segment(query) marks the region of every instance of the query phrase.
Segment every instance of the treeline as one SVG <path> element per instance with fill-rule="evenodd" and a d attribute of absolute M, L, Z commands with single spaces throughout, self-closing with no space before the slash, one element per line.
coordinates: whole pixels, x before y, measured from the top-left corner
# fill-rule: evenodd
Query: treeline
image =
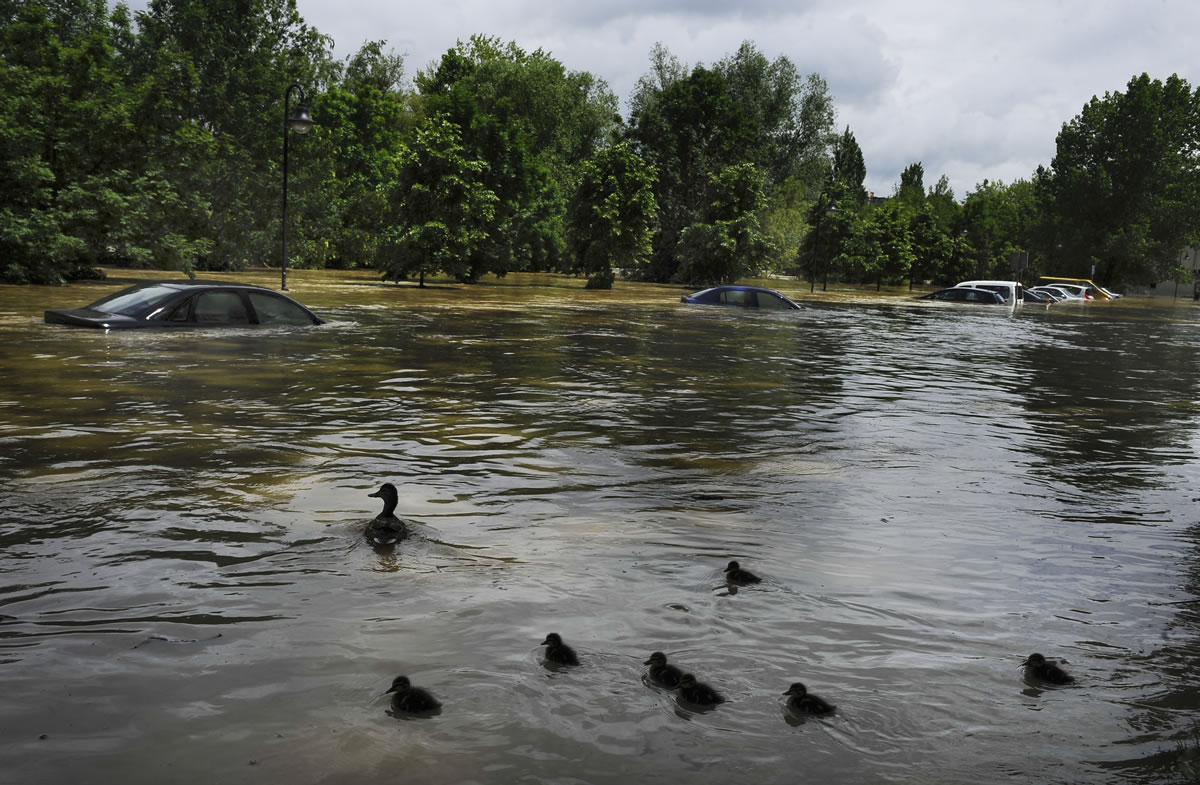
<path fill-rule="evenodd" d="M 558 271 L 586 275 L 591 286 L 608 287 L 616 276 L 702 286 L 772 272 L 859 283 L 950 282 L 973 277 L 1009 277 L 1009 253 L 1026 250 L 1034 272 L 1095 276 L 1101 283 L 1144 283 L 1176 275 L 1181 247 L 1195 245 L 1200 219 L 1200 94 L 1181 79 L 1134 78 L 1124 92 L 1094 99 L 1061 130 L 1053 162 L 1014 184 L 982 182 L 960 202 L 944 176 L 929 188 L 920 162 L 905 168 L 890 198 L 871 198 L 864 189 L 866 162 L 850 128 L 837 129 L 833 99 L 820 75 L 801 75 L 787 57 L 768 59 L 749 41 L 710 66 L 686 66 L 661 46 L 655 48 L 622 116 L 615 96 L 601 77 L 568 70 L 549 54 L 479 35 L 460 43 L 408 80 L 403 60 L 382 41 L 367 42 L 345 61 L 332 58 L 332 40 L 303 22 L 293 0 L 153 0 L 137 14 L 101 0 L 0 0 L 0 280 L 49 284 L 98 274 L 98 265 L 168 268 L 187 272 L 280 264 L 285 96 L 303 97 L 316 125 L 310 134 L 289 136 L 288 253 L 292 267 L 372 267 L 394 281 L 442 274 L 464 281 L 516 271 Z"/>

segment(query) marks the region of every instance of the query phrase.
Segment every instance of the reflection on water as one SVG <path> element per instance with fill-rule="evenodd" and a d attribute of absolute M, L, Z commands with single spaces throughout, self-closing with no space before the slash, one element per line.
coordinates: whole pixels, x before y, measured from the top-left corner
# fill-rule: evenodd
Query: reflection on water
<path fill-rule="evenodd" d="M 0 768 L 31 782 L 114 781 L 477 782 L 727 782 L 733 766 L 750 781 L 790 782 L 799 768 L 829 782 L 1162 782 L 1196 772 L 1195 753 L 1182 742 L 1200 720 L 1198 623 L 1197 314 L 1189 307 L 1132 302 L 1006 312 L 839 295 L 786 315 L 681 306 L 674 288 L 629 285 L 588 293 L 576 279 L 519 276 L 475 286 L 384 286 L 361 274 L 296 272 L 292 294 L 332 320 L 320 329 L 110 334 L 41 325 L 40 310 L 85 303 L 126 282 L 51 290 L 0 287 L 0 672 Z M 699 713 L 643 679 L 643 660 L 655 649 L 721 691 L 729 702 Z M 360 534 L 379 506 L 367 493 L 394 481 L 415 535 L 389 553 L 372 550 Z M 412 722 L 389 716 L 385 688 L 402 673 L 443 700 L 442 714 Z M 1080 683 L 1064 689 L 1031 689 L 1018 666 L 1034 650 L 1065 662 Z M 781 693 L 798 680 L 840 707 L 830 718 L 791 722 Z M 556 671 L 541 666 L 541 640 L 553 630 L 577 647 L 583 665 Z M 730 591 L 721 571 L 732 558 L 764 577 L 763 584 Z"/>

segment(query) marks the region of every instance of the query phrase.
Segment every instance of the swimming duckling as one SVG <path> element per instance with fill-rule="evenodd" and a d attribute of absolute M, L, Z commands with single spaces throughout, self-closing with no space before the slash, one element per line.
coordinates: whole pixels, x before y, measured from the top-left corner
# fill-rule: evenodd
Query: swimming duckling
<path fill-rule="evenodd" d="M 1071 684 L 1076 680 L 1067 673 L 1055 662 L 1049 661 L 1040 653 L 1033 653 L 1020 665 L 1026 669 L 1026 673 L 1048 683 L 1057 684 Z"/>
<path fill-rule="evenodd" d="M 395 710 L 412 713 L 430 711 L 438 709 L 442 706 L 429 692 L 421 688 L 412 686 L 408 677 L 401 675 L 394 679 L 391 686 L 384 694 L 392 694 L 392 706 Z"/>
<path fill-rule="evenodd" d="M 398 503 L 398 491 L 392 483 L 384 483 L 376 492 L 368 494 L 369 497 L 382 498 L 384 505 L 382 512 L 368 523 L 365 533 L 366 538 L 371 544 L 379 546 L 389 546 L 405 538 L 409 533 L 403 521 L 395 516 L 394 511 Z"/>
<path fill-rule="evenodd" d="M 725 698 L 707 684 L 698 682 L 693 674 L 686 673 L 681 676 L 677 689 L 678 696 L 684 701 L 698 705 L 716 705 L 724 702 Z"/>
<path fill-rule="evenodd" d="M 559 634 L 553 632 L 548 634 L 541 645 L 547 646 L 544 657 L 547 661 L 559 664 L 575 666 L 580 664 L 577 656 L 574 650 L 564 642 Z"/>
<path fill-rule="evenodd" d="M 742 586 L 759 583 L 761 580 L 758 576 L 749 571 L 742 569 L 737 561 L 730 561 L 724 572 L 728 583 Z"/>
<path fill-rule="evenodd" d="M 789 696 L 787 704 L 792 709 L 809 715 L 822 715 L 834 712 L 836 706 L 830 704 L 820 697 L 808 693 L 806 686 L 802 683 L 797 682 L 792 684 L 788 690 L 782 694 Z"/>
<path fill-rule="evenodd" d="M 663 652 L 656 651 L 651 654 L 648 660 L 643 663 L 650 666 L 648 673 L 651 680 L 665 687 L 678 688 L 683 672 L 676 666 L 668 664 L 666 656 Z"/>

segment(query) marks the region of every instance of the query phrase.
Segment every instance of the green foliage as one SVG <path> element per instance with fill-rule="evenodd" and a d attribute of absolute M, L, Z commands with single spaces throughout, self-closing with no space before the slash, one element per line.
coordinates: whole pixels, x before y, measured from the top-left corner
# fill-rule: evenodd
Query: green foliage
<path fill-rule="evenodd" d="M 831 186 L 831 194 L 837 200 L 848 198 L 856 205 L 860 206 L 866 203 L 867 193 L 863 185 L 867 173 L 863 153 L 848 125 L 843 134 L 834 142 L 832 155 Z"/>
<path fill-rule="evenodd" d="M 914 210 L 919 209 L 923 206 L 926 198 L 923 180 L 924 174 L 923 165 L 919 162 L 915 162 L 906 167 L 901 174 L 900 182 L 896 190 L 896 197 Z"/>
<path fill-rule="evenodd" d="M 331 40 L 303 22 L 294 0 L 153 0 L 139 13 L 101 0 L 0 0 L 0 280 L 55 284 L 111 264 L 181 269 L 231 269 L 279 261 L 284 97 L 293 83 L 303 87 L 317 126 L 309 136 L 289 136 L 289 240 L 299 266 L 377 265 L 393 278 L 444 272 L 466 281 L 515 270 L 570 270 L 591 276 L 593 286 L 611 285 L 616 268 L 650 280 L 714 283 L 765 270 L 831 273 L 860 281 L 928 280 L 943 283 L 979 276 L 1009 276 L 1008 253 L 1028 249 L 1035 272 L 1096 276 L 1102 282 L 1147 282 L 1175 274 L 1181 246 L 1200 244 L 1200 96 L 1180 77 L 1131 79 L 1125 92 L 1092 99 L 1058 134 L 1055 159 L 1026 182 L 979 184 L 960 205 L 944 176 L 927 192 L 920 162 L 905 168 L 893 199 L 867 204 L 863 153 L 849 128 L 835 135 L 833 101 L 819 75 L 801 76 L 788 58 L 767 59 L 750 41 L 711 66 L 686 67 L 660 44 L 631 98 L 628 128 L 604 80 L 567 69 L 551 55 L 480 35 L 460 43 L 405 86 L 404 60 L 380 41 L 368 42 L 342 63 L 330 59 Z"/>
<path fill-rule="evenodd" d="M 410 95 L 398 89 L 403 77 L 403 58 L 384 51 L 382 42 L 369 42 L 347 60 L 341 80 L 314 98 L 311 111 L 322 119 L 305 141 L 302 160 L 293 169 L 292 183 L 297 185 L 292 233 L 299 255 L 317 266 L 344 268 L 375 265 L 381 241 L 389 231 L 392 212 L 389 197 L 398 185 L 398 155 L 418 119 Z"/>
<path fill-rule="evenodd" d="M 19 7 L 0 33 L 0 57 L 7 65 L 0 73 L 0 144 L 5 152 L 0 163 L 0 254 L 5 259 L 0 278 L 14 282 L 51 283 L 91 274 L 95 264 L 116 259 L 134 263 L 155 262 L 187 269 L 191 259 L 207 246 L 172 229 L 179 214 L 187 215 L 196 207 L 189 194 L 173 189 L 162 168 L 141 154 L 136 130 L 130 120 L 147 90 L 145 84 L 121 79 L 123 53 L 114 45 L 129 38 L 128 16 L 120 7 L 109 20 L 105 3 L 99 0 L 78 0 L 51 4 L 28 3 Z"/>
<path fill-rule="evenodd" d="M 616 100 L 604 83 L 588 74 L 571 73 L 541 49 L 529 54 L 512 43 L 503 44 L 496 38 L 476 36 L 447 52 L 430 71 L 419 73 L 416 81 L 428 113 L 441 113 L 462 130 L 463 143 L 471 156 L 489 162 L 481 181 L 498 199 L 487 240 L 478 247 L 470 262 L 470 280 L 489 272 L 502 275 L 508 271 L 561 269 L 565 264 L 564 222 L 567 196 L 574 191 L 579 166 L 610 136 L 617 124 Z"/>
<path fill-rule="evenodd" d="M 485 161 L 472 157 L 463 144 L 459 128 L 442 116 L 426 119 L 416 130 L 411 144 L 401 151 L 398 162 L 398 183 L 390 197 L 392 225 L 379 249 L 378 262 L 385 279 L 400 280 L 415 276 L 423 280 L 426 275 L 442 272 L 461 280 L 468 280 L 473 275 L 472 262 L 479 248 L 489 244 L 489 231 L 493 226 L 498 198 L 484 183 Z"/>
<path fill-rule="evenodd" d="M 766 207 L 765 188 L 767 179 L 758 167 L 748 163 L 728 166 L 709 178 L 706 190 L 707 202 L 699 216 L 701 220 L 688 226 L 681 234 L 678 251 L 680 264 L 675 281 L 698 286 L 730 283 L 762 269 L 771 251 L 769 239 L 760 224 L 760 215 Z"/>
<path fill-rule="evenodd" d="M 1124 93 L 1106 93 L 1103 99 L 1093 98 L 1074 119 L 1064 125 L 1057 138 L 1057 150 L 1048 172 L 1038 172 L 1043 208 L 1054 226 L 1046 239 L 1055 259 L 1055 272 L 1062 275 L 1090 275 L 1092 264 L 1097 266 L 1096 278 L 1103 284 L 1124 280 L 1146 282 L 1172 276 L 1181 246 L 1195 245 L 1200 231 L 1200 92 L 1175 74 L 1163 82 L 1143 74 L 1130 80 Z"/>
<path fill-rule="evenodd" d="M 699 248 L 723 245 L 710 229 L 692 229 L 699 224 L 713 224 L 702 216 L 709 207 L 710 183 L 727 176 L 723 170 L 749 162 L 763 175 L 768 192 L 775 192 L 789 183 L 802 183 L 811 191 L 829 169 L 826 156 L 833 119 L 832 103 L 823 81 L 816 75 L 802 80 L 787 57 L 769 61 L 749 43 L 710 69 L 698 64 L 689 72 L 661 45 L 652 50 L 652 72 L 641 79 L 631 100 L 630 136 L 640 154 L 655 166 L 660 175 L 655 194 L 661 217 L 650 265 L 642 273 L 650 280 L 690 279 L 700 275 L 694 256 Z M 771 212 L 768 229 L 761 228 L 762 214 L 744 219 L 789 245 L 795 242 L 796 216 L 784 198 Z M 769 261 L 757 258 L 745 266 L 756 269 Z M 682 242 L 687 231 L 692 232 L 685 247 Z M 781 264 L 777 255 L 771 264 Z M 692 255 L 685 264 L 684 253 Z"/>
<path fill-rule="evenodd" d="M 569 206 L 567 217 L 568 246 L 574 259 L 573 272 L 590 275 L 590 288 L 610 288 L 617 268 L 635 269 L 643 265 L 650 251 L 656 212 L 653 191 L 655 176 L 653 168 L 637 156 L 628 143 L 619 143 L 601 150 L 582 166 L 579 182 Z"/>
<path fill-rule="evenodd" d="M 863 211 L 853 221 L 844 244 L 843 260 L 846 272 L 851 279 L 863 282 L 873 280 L 878 283 L 884 280 L 897 281 L 908 279 L 916 258 L 913 248 L 913 235 L 910 228 L 911 210 L 899 199 L 891 199 L 876 207 Z"/>
<path fill-rule="evenodd" d="M 967 277 L 1008 279 L 1013 276 L 1009 264 L 1009 253 L 1027 249 L 1031 246 L 1039 218 L 1035 187 L 1029 180 L 1018 180 L 1010 185 L 986 180 L 968 195 L 962 210 L 967 233 L 964 239 L 966 243 L 964 262 L 969 264 Z"/>

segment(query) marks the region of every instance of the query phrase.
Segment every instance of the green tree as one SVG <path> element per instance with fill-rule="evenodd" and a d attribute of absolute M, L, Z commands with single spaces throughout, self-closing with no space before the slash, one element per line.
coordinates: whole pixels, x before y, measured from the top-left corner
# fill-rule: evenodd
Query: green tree
<path fill-rule="evenodd" d="M 312 98 L 330 72 L 329 53 L 332 41 L 304 23 L 293 0 L 150 0 L 147 9 L 136 14 L 138 28 L 135 77 L 155 76 L 153 111 L 161 130 L 187 138 L 204 133 L 211 141 L 189 158 L 186 168 L 164 162 L 174 186 L 207 202 L 206 224 L 201 228 L 212 249 L 202 263 L 206 267 L 233 268 L 279 260 L 281 159 L 285 91 L 293 81 L 302 85 Z M 292 150 L 297 172 L 293 197 L 301 204 L 311 180 L 302 175 L 311 138 L 292 137 Z M 173 72 L 177 79 L 164 78 Z"/>
<path fill-rule="evenodd" d="M 418 119 L 413 94 L 403 89 L 403 58 L 384 50 L 384 42 L 368 42 L 346 61 L 344 70 L 327 89 L 315 97 L 312 111 L 322 118 L 311 134 L 302 166 L 294 167 L 293 177 L 300 185 L 291 232 L 300 256 L 319 266 L 346 267 L 375 265 L 381 239 L 387 234 L 391 212 L 389 196 L 398 185 L 397 156 Z"/>
<path fill-rule="evenodd" d="M 589 275 L 588 288 L 611 288 L 616 268 L 634 269 L 642 265 L 649 254 L 656 213 L 653 192 L 655 177 L 653 168 L 637 156 L 628 143 L 619 143 L 603 149 L 582 165 L 578 185 L 569 206 L 567 218 L 568 244 L 574 261 L 573 272 Z"/>
<path fill-rule="evenodd" d="M 985 180 L 973 192 L 969 193 L 962 209 L 966 230 L 967 256 L 971 264 L 969 276 L 979 278 L 1008 278 L 1013 275 L 1008 263 L 1011 252 L 1028 250 L 1032 243 L 1040 219 L 1036 194 L 1033 183 L 1027 180 L 1018 180 L 1009 185 Z"/>
<path fill-rule="evenodd" d="M 862 282 L 873 280 L 879 285 L 885 280 L 896 282 L 909 279 L 916 258 L 913 248 L 910 209 L 898 199 L 890 199 L 879 205 L 863 211 L 856 216 L 842 245 L 846 268 L 851 277 Z"/>
<path fill-rule="evenodd" d="M 1106 93 L 1102 99 L 1094 97 L 1075 118 L 1063 125 L 1056 141 L 1056 152 L 1048 172 L 1040 172 L 1037 178 L 1044 208 L 1053 224 L 1050 246 L 1057 274 L 1089 276 L 1094 265 L 1099 283 L 1114 284 L 1122 281 L 1149 282 L 1172 276 L 1181 246 L 1196 245 L 1200 228 L 1200 94 L 1176 74 L 1161 82 L 1144 74 L 1130 80 L 1125 92 Z"/>
<path fill-rule="evenodd" d="M 472 156 L 488 162 L 482 181 L 499 198 L 487 241 L 479 246 L 470 262 L 473 279 L 486 272 L 500 274 L 517 269 L 562 269 L 565 248 L 564 223 L 567 196 L 574 190 L 578 167 L 613 132 L 617 125 L 616 99 L 603 82 L 585 73 L 568 73 L 559 62 L 540 49 L 529 54 L 513 43 L 505 44 L 494 38 L 475 36 L 445 53 L 428 71 L 418 73 L 416 80 L 427 113 L 442 113 L 462 130 L 463 143 Z"/>
<path fill-rule="evenodd" d="M 833 144 L 830 194 L 836 201 L 848 198 L 855 204 L 860 206 L 866 203 L 867 193 L 863 185 L 867 173 L 864 157 L 854 135 L 848 125 L 844 132 Z"/>
<path fill-rule="evenodd" d="M 493 225 L 498 198 L 483 182 L 486 162 L 471 156 L 471 152 L 462 143 L 460 130 L 445 118 L 434 115 L 417 128 L 410 145 L 402 149 L 397 164 L 398 184 L 390 196 L 393 223 L 379 249 L 378 263 L 385 280 L 402 280 L 417 276 L 423 287 L 425 275 L 444 272 L 460 280 L 468 280 L 473 273 L 471 264 L 480 247 L 488 243 L 488 231 Z"/>
<path fill-rule="evenodd" d="M 175 188 L 149 154 L 147 140 L 135 122 L 151 91 L 148 81 L 130 75 L 130 45 L 134 39 L 127 10 L 121 5 L 110 15 L 103 0 L 67 0 L 53 3 L 0 4 L 0 93 L 5 96 L 0 108 L 0 214 L 0 278 L 13 282 L 56 283 L 69 278 L 98 275 L 93 265 L 115 259 L 185 268 L 195 254 L 207 248 L 203 239 L 188 235 L 180 226 L 203 212 L 193 195 Z M 167 139 L 176 153 L 202 145 L 183 134 Z"/>
<path fill-rule="evenodd" d="M 683 264 L 680 255 L 682 235 L 692 225 L 710 223 L 703 218 L 710 181 L 726 168 L 750 162 L 765 176 L 768 195 L 780 194 L 780 210 L 793 210 L 793 183 L 803 183 L 813 190 L 828 170 L 828 149 L 833 108 L 823 81 L 815 75 L 803 81 L 786 57 L 770 62 L 749 43 L 710 69 L 700 64 L 687 71 L 661 44 L 652 51 L 652 71 L 640 80 L 630 103 L 629 138 L 635 143 L 637 151 L 657 168 L 659 179 L 655 194 L 661 216 L 650 264 L 643 272 L 648 279 L 664 281 L 676 278 Z M 773 223 L 783 237 L 795 223 L 794 216 L 782 211 Z M 697 247 L 695 230 L 689 248 Z"/>
<path fill-rule="evenodd" d="M 914 210 L 919 210 L 925 201 L 926 195 L 923 180 L 924 175 L 923 166 L 920 162 L 915 162 L 906 167 L 901 174 L 900 182 L 896 189 L 895 197 Z"/>
<path fill-rule="evenodd" d="M 726 167 L 710 178 L 706 189 L 707 203 L 700 216 L 701 220 L 683 230 L 679 245 L 680 268 L 676 275 L 676 281 L 695 285 L 707 285 L 729 283 L 761 269 L 771 251 L 768 237 L 762 229 L 760 217 L 766 206 L 766 177 L 755 165 L 746 163 Z"/>

